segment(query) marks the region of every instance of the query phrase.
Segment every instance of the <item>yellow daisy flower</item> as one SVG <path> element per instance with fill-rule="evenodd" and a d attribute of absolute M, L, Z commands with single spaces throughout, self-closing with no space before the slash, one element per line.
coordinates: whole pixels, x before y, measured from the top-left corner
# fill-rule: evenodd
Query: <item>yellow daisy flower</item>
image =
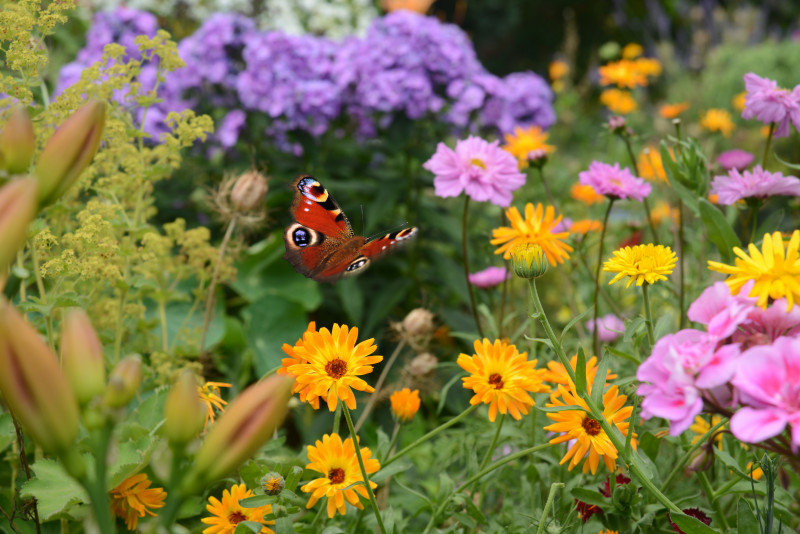
<path fill-rule="evenodd" d="M 689 103 L 684 101 L 676 103 L 662 105 L 659 109 L 659 114 L 662 118 L 669 119 L 673 119 L 678 117 L 682 113 L 689 109 Z"/>
<path fill-rule="evenodd" d="M 245 484 L 231 486 L 230 490 L 224 490 L 221 501 L 212 495 L 208 498 L 209 503 L 206 507 L 207 511 L 211 513 L 213 517 L 205 517 L 200 520 L 209 526 L 203 530 L 203 534 L 233 534 L 238 524 L 244 521 L 250 521 L 263 524 L 274 524 L 274 521 L 264 522 L 264 516 L 272 511 L 272 504 L 254 508 L 245 508 L 239 504 L 240 500 L 253 496 L 252 490 L 247 489 Z M 261 534 L 274 534 L 273 530 L 264 526 L 260 531 Z"/>
<path fill-rule="evenodd" d="M 549 134 L 536 126 L 525 129 L 515 126 L 513 134 L 505 134 L 505 143 L 502 148 L 513 155 L 518 161 L 520 170 L 528 167 L 528 156 L 530 152 L 541 149 L 545 151 L 548 155 L 555 151 L 555 147 L 551 145 L 546 144 Z"/>
<path fill-rule="evenodd" d="M 346 512 L 345 500 L 358 509 L 363 509 L 363 504 L 359 501 L 358 494 L 368 500 L 368 492 L 363 484 L 353 485 L 363 481 L 352 438 L 343 441 L 337 433 L 331 435 L 324 435 L 321 441 L 317 440 L 314 446 L 307 446 L 309 463 L 305 468 L 322 473 L 322 477 L 313 480 L 301 488 L 303 492 L 311 493 L 306 507 L 311 509 L 322 496 L 327 497 L 327 513 L 329 518 L 333 517 L 337 511 L 344 516 Z M 376 473 L 380 468 L 379 460 L 371 458 L 371 450 L 363 446 L 360 450 L 367 474 Z M 369 485 L 374 489 L 378 486 L 370 480 Z"/>
<path fill-rule="evenodd" d="M 600 79 L 600 85 L 615 85 L 619 87 L 630 88 L 647 85 L 647 80 L 645 76 L 634 61 L 625 59 L 612 62 L 598 68 Z"/>
<path fill-rule="evenodd" d="M 282 367 L 277 370 L 277 374 L 283 374 L 293 376 L 295 375 L 287 370 L 294 365 L 309 363 L 295 353 L 295 348 L 303 346 L 303 339 L 306 334 L 316 332 L 316 323 L 313 321 L 309 323 L 306 331 L 300 339 L 296 342 L 294 346 L 284 343 L 282 349 L 290 358 L 282 358 Z M 295 381 L 293 388 L 293 393 L 299 393 L 301 402 L 307 402 L 315 409 L 319 409 L 319 397 L 311 392 L 313 388 L 309 385 L 300 383 Z"/>
<path fill-rule="evenodd" d="M 550 391 L 548 387 L 542 383 L 541 371 L 534 369 L 538 360 L 527 360 L 527 353 L 519 353 L 515 345 L 499 340 L 492 342 L 485 338 L 474 342 L 475 355 L 459 354 L 457 364 L 471 375 L 462 379 L 464 388 L 473 390 L 475 394 L 470 401 L 471 406 L 481 403 L 489 404 L 489 420 L 494 423 L 498 411 L 502 414 L 510 413 L 514 419 L 519 420 L 523 414 L 527 414 L 534 403 L 529 393 Z"/>
<path fill-rule="evenodd" d="M 722 109 L 708 109 L 701 117 L 700 122 L 700 126 L 711 132 L 720 132 L 726 137 L 730 137 L 731 133 L 735 129 L 735 125 L 732 120 L 729 111 Z"/>
<path fill-rule="evenodd" d="M 692 440 L 692 444 L 696 443 L 705 433 L 709 431 L 711 427 L 719 423 L 722 417 L 718 415 L 712 415 L 710 424 L 705 418 L 698 415 L 694 418 L 694 423 L 688 428 L 697 435 Z M 717 432 L 714 437 L 714 441 L 719 449 L 723 450 L 722 440 L 723 434 L 719 431 L 723 429 L 728 425 L 723 425 Z"/>
<path fill-rule="evenodd" d="M 610 285 L 627 276 L 629 277 L 627 288 L 635 281 L 637 286 L 641 286 L 645 282 L 651 285 L 657 281 L 667 279 L 666 275 L 671 274 L 677 262 L 677 258 L 674 252 L 668 247 L 661 245 L 646 244 L 632 247 L 627 246 L 613 252 L 613 257 L 604 263 L 602 271 L 617 273 L 609 283 Z"/>
<path fill-rule="evenodd" d="M 542 370 L 541 377 L 543 381 L 552 383 L 554 386 L 563 385 L 569 387 L 572 383 L 564 366 L 561 362 L 553 360 L 547 363 L 547 368 Z M 586 368 L 587 386 L 590 392 L 598 369 L 596 356 L 593 356 L 586 361 Z M 575 371 L 577 364 L 577 354 L 570 359 L 571 368 Z M 617 375 L 608 370 L 606 377 L 607 382 L 616 378 Z M 559 394 L 556 389 L 552 394 Z"/>
<path fill-rule="evenodd" d="M 573 469 L 588 455 L 588 460 L 584 463 L 582 471 L 596 473 L 601 458 L 610 472 L 615 472 L 617 451 L 597 420 L 593 419 L 588 412 L 588 408 L 584 400 L 579 397 L 572 388 L 568 391 L 565 387 L 560 385 L 557 392 L 551 393 L 551 401 L 546 407 L 555 407 L 574 406 L 581 409 L 549 412 L 545 415 L 555 422 L 543 429 L 561 434 L 550 440 L 551 445 L 576 440 L 559 463 L 563 464 L 569 461 L 569 470 Z M 632 406 L 624 407 L 627 396 L 618 394 L 618 386 L 611 386 L 603 398 L 603 415 L 608 422 L 619 429 L 623 436 L 627 436 L 629 424 L 627 420 L 632 412 Z M 636 448 L 636 433 L 632 437 L 632 445 Z"/>
<path fill-rule="evenodd" d="M 545 209 L 542 204 L 537 204 L 535 208 L 532 203 L 527 203 L 525 207 L 525 219 L 523 219 L 516 207 L 510 207 L 505 213 L 512 226 L 493 229 L 491 245 L 500 245 L 494 254 L 503 254 L 504 259 L 510 259 L 512 251 L 520 244 L 537 244 L 542 247 L 550 264 L 558 264 L 569 258 L 568 252 L 573 251 L 572 247 L 562 241 L 569 236 L 569 232 L 552 232 L 553 228 L 561 221 L 562 216 L 555 217 L 555 210 L 551 205 Z"/>
<path fill-rule="evenodd" d="M 595 190 L 591 185 L 585 185 L 578 183 L 574 183 L 570 189 L 570 196 L 574 199 L 582 202 L 587 205 L 590 205 L 603 202 L 606 200 L 605 196 L 598 193 Z"/>
<path fill-rule="evenodd" d="M 157 515 L 150 510 L 164 507 L 164 503 L 167 493 L 161 488 L 150 488 L 151 482 L 145 473 L 140 473 L 127 478 L 110 492 L 112 513 L 116 516 L 124 519 L 127 529 L 131 531 L 135 530 L 139 519 L 149 515 L 154 517 Z"/>
<path fill-rule="evenodd" d="M 205 435 L 209 422 L 213 423 L 215 420 L 215 408 L 221 412 L 224 412 L 224 407 L 227 403 L 221 396 L 221 392 L 220 388 L 225 387 L 231 387 L 231 384 L 219 382 L 207 382 L 202 386 L 198 386 L 198 394 L 206 407 L 205 422 L 203 432 Z"/>
<path fill-rule="evenodd" d="M 357 344 L 358 331 L 356 327 L 350 328 L 345 325 L 334 324 L 331 332 L 326 327 L 317 332 L 305 332 L 301 344 L 293 346 L 294 354 L 307 363 L 299 363 L 290 366 L 286 371 L 296 376 L 296 381 L 304 386 L 310 386 L 307 395 L 325 398 L 330 411 L 335 411 L 340 399 L 351 411 L 357 407 L 352 389 L 371 393 L 375 390 L 358 376 L 371 373 L 373 369 L 372 365 L 383 360 L 382 356 L 373 354 L 377 349 L 372 338 Z"/>
<path fill-rule="evenodd" d="M 391 409 L 398 421 L 407 422 L 411 420 L 420 408 L 420 403 L 419 390 L 412 391 L 408 388 L 403 388 L 402 390 L 396 391 L 390 396 Z"/>
<path fill-rule="evenodd" d="M 600 96 L 600 101 L 610 112 L 622 115 L 628 114 L 638 109 L 637 103 L 630 92 L 612 88 L 604 90 Z"/>
<path fill-rule="evenodd" d="M 708 260 L 708 269 L 730 275 L 725 281 L 733 294 L 738 294 L 743 286 L 751 279 L 755 282 L 748 296 L 758 297 L 757 305 L 765 309 L 769 299 L 779 299 L 785 297 L 787 301 L 787 311 L 793 307 L 796 300 L 800 299 L 800 230 L 794 230 L 786 248 L 780 231 L 764 235 L 761 252 L 753 243 L 748 244 L 749 257 L 740 247 L 734 247 L 733 252 L 737 256 L 734 266 Z"/>
<path fill-rule="evenodd" d="M 662 72 L 663 68 L 659 60 L 655 58 L 639 58 L 634 61 L 634 68 L 647 77 L 659 76 Z"/>

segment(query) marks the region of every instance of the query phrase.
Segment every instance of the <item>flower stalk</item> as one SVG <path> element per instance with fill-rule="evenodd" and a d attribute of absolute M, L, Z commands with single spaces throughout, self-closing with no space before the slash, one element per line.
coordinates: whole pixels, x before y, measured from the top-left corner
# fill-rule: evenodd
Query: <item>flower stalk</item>
<path fill-rule="evenodd" d="M 200 344 L 200 354 L 202 358 L 207 353 L 205 348 L 207 333 L 213 313 L 216 286 L 219 276 L 220 269 L 230 240 L 237 223 L 237 217 L 235 213 L 229 223 L 220 246 L 216 264 L 215 264 L 211 279 L 209 283 L 207 299 Z"/>
<path fill-rule="evenodd" d="M 652 314 L 649 297 L 648 290 L 650 283 L 646 282 L 642 284 L 642 290 L 644 306 L 645 316 L 645 323 L 649 342 L 651 347 L 655 344 L 655 340 L 654 336 Z"/>
<path fill-rule="evenodd" d="M 350 435 L 353 441 L 356 455 L 358 461 L 364 484 L 366 488 L 369 497 L 370 503 L 377 521 L 380 530 L 382 534 L 388 534 L 382 519 L 373 490 L 372 490 L 361 453 L 357 435 L 355 431 L 349 409 L 343 403 L 342 408 Z"/>
<path fill-rule="evenodd" d="M 468 210 L 470 198 L 469 194 L 465 196 L 464 208 L 462 218 L 462 253 L 463 257 L 464 273 L 469 295 L 472 314 L 475 321 L 479 337 L 483 337 L 482 329 L 477 311 L 476 302 L 472 285 L 469 281 L 469 266 L 467 240 L 467 232 Z"/>
<path fill-rule="evenodd" d="M 612 196 L 609 200 L 603 221 L 600 237 L 597 263 L 595 271 L 595 289 L 593 299 L 593 324 L 596 326 L 599 314 L 598 305 L 598 296 L 600 288 L 600 273 L 603 256 L 603 248 L 606 231 L 611 210 L 615 200 Z M 598 336 L 599 328 L 595 327 L 593 330 L 592 341 L 592 347 L 595 353 L 599 355 Z"/>

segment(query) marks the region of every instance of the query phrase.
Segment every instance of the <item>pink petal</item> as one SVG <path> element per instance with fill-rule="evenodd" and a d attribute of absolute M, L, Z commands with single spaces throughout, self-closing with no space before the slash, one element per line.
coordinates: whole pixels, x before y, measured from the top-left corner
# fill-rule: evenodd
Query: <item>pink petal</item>
<path fill-rule="evenodd" d="M 775 410 L 761 410 L 745 407 L 735 413 L 730 420 L 730 425 L 731 431 L 736 438 L 749 443 L 758 443 L 773 437 L 781 433 L 787 424 L 787 419 L 786 414 Z"/>

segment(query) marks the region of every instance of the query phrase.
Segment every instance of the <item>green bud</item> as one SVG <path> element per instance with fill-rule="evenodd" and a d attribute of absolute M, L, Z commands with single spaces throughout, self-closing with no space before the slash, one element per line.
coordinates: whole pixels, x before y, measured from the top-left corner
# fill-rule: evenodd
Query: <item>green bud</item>
<path fill-rule="evenodd" d="M 142 364 L 141 357 L 137 354 L 132 354 L 122 359 L 112 371 L 110 375 L 103 400 L 104 405 L 111 408 L 119 408 L 128 404 L 135 396 L 139 388 L 142 378 Z"/>
<path fill-rule="evenodd" d="M 13 180 L 0 187 L 0 237 L 0 272 L 6 272 L 8 266 L 13 263 L 18 251 L 25 243 L 29 224 L 35 218 L 37 205 L 36 199 L 38 183 L 32 178 L 21 178 Z"/>
<path fill-rule="evenodd" d="M 269 472 L 261 478 L 260 483 L 262 489 L 266 495 L 274 496 L 279 494 L 285 487 L 285 480 L 278 472 Z"/>
<path fill-rule="evenodd" d="M 35 140 L 32 122 L 25 108 L 19 107 L 12 112 L 0 135 L 0 154 L 5 169 L 11 174 L 22 174 L 27 172 L 33 156 Z"/>
<path fill-rule="evenodd" d="M 84 311 L 78 308 L 74 308 L 67 312 L 62 322 L 60 348 L 62 368 L 80 404 L 85 404 L 104 392 L 106 382 L 106 373 L 105 360 L 101 343 L 88 317 Z"/>
<path fill-rule="evenodd" d="M 527 243 L 518 245 L 513 251 L 511 257 L 511 266 L 516 275 L 522 278 L 528 279 L 532 279 L 540 277 L 545 274 L 548 268 L 548 262 L 541 245 Z"/>
<path fill-rule="evenodd" d="M 170 391 L 164 408 L 166 421 L 164 425 L 164 429 L 169 442 L 174 447 L 181 447 L 190 441 L 202 430 L 206 411 L 203 403 L 198 393 L 198 386 L 193 372 L 185 368 L 178 376 Z"/>

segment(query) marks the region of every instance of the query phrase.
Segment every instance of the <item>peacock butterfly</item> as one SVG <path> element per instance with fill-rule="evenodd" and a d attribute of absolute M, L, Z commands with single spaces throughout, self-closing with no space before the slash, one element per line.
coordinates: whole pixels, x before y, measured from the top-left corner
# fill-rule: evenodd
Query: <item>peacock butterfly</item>
<path fill-rule="evenodd" d="M 414 236 L 417 232 L 417 227 L 410 227 L 369 240 L 365 237 L 355 235 L 348 220 L 331 195 L 321 183 L 309 175 L 300 175 L 291 184 L 294 196 L 291 212 L 294 222 L 287 227 L 284 233 L 286 251 L 284 257 L 301 274 L 316 281 L 333 283 L 343 277 L 358 274 L 366 269 L 372 260 L 389 251 L 393 246 Z"/>

